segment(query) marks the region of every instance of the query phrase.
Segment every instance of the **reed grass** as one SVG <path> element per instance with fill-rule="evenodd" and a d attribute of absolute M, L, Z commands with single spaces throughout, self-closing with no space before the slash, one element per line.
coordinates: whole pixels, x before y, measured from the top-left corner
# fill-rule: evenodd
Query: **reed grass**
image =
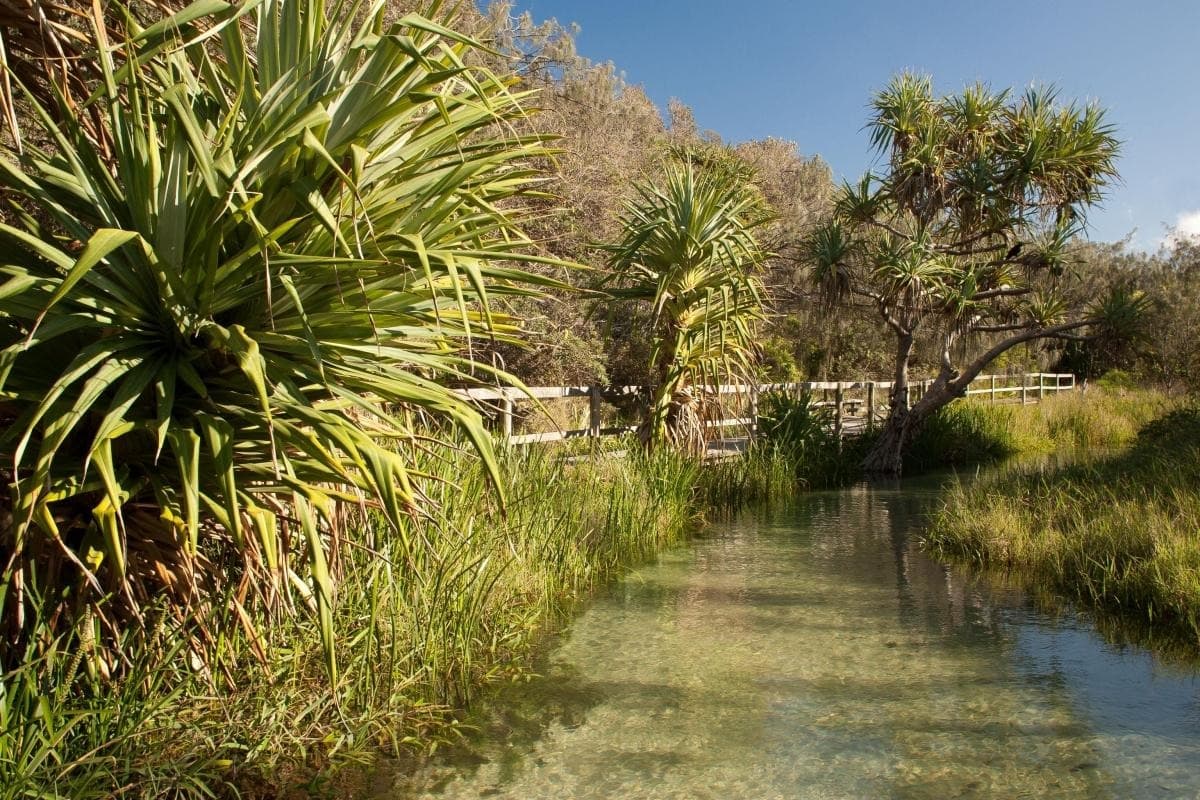
<path fill-rule="evenodd" d="M 320 632 L 309 616 L 266 628 L 230 619 L 211 620 L 227 671 L 208 675 L 183 652 L 151 653 L 132 648 L 130 677 L 111 682 L 91 672 L 77 639 L 4 675 L 0 685 L 0 800 L 30 796 L 127 797 L 274 797 L 293 791 L 353 796 L 356 778 L 380 751 L 396 754 L 429 751 L 459 737 L 461 712 L 483 686 L 520 677 L 528 668 L 532 648 L 597 582 L 683 538 L 695 528 L 704 502 L 730 502 L 734 496 L 711 488 L 722 481 L 782 489 L 769 460 L 724 465 L 719 478 L 705 477 L 699 463 L 664 451 L 568 461 L 540 448 L 512 449 L 501 454 L 507 506 L 500 508 L 481 465 L 464 450 L 443 448 L 411 454 L 425 479 L 428 515 L 411 520 L 399 536 L 370 515 L 357 521 L 340 561 L 333 621 L 341 673 L 333 686 L 324 667 Z M 245 632 L 257 627 L 265 632 L 253 639 Z"/>
<path fill-rule="evenodd" d="M 770 469 L 781 474 L 790 473 L 790 482 L 803 488 L 818 489 L 844 485 L 862 477 L 860 464 L 872 441 L 869 435 L 842 438 L 834 431 L 832 411 L 827 407 L 815 406 L 809 393 L 770 392 L 760 399 L 758 424 L 759 434 L 749 453 L 750 466 L 771 464 Z"/>
<path fill-rule="evenodd" d="M 1200 641 L 1200 409 L 1193 407 L 1172 410 L 1142 428 L 1131 445 L 1121 452 L 1050 470 L 1033 466 L 1010 470 L 968 484 L 958 483 L 949 489 L 945 504 L 933 521 L 925 542 L 932 551 L 1012 573 L 1099 608 L 1133 616 L 1155 627 L 1181 630 L 1196 646 Z M 1091 442 L 1096 432 L 1091 412 L 1075 423 L 1058 414 L 1049 414 L 1060 434 Z M 1125 436 L 1125 428 L 1119 427 L 1099 439 L 1106 445 Z M 1117 403 L 1128 404 L 1133 399 L 1124 394 Z"/>

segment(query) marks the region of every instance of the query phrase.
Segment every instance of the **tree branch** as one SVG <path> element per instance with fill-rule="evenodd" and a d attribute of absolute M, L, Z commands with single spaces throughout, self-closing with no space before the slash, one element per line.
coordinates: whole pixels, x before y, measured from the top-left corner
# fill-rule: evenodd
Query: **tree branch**
<path fill-rule="evenodd" d="M 896 332 L 899 336 L 912 336 L 912 332 L 906 329 L 888 310 L 887 306 L 881 303 L 879 306 L 879 311 L 886 324 Z"/>
<path fill-rule="evenodd" d="M 882 229 L 900 239 L 910 239 L 913 237 L 909 234 L 905 234 L 889 224 L 880 220 L 870 219 L 865 221 L 871 225 Z"/>
<path fill-rule="evenodd" d="M 1085 319 L 1046 328 L 1033 328 L 1005 339 L 986 351 L 969 364 L 948 386 L 956 393 L 964 388 L 992 361 L 1007 350 L 1019 344 L 1039 338 L 1063 338 L 1062 334 L 1096 323 L 1097 319 Z"/>
<path fill-rule="evenodd" d="M 1001 325 L 974 325 L 969 330 L 974 333 L 995 333 L 1028 329 L 1030 324 L 1027 321 L 1022 323 L 1017 323 Z"/>
<path fill-rule="evenodd" d="M 882 295 L 878 293 L 865 288 L 850 286 L 850 293 L 871 299 L 877 304 L 883 301 Z"/>
<path fill-rule="evenodd" d="M 1027 295 L 1033 292 L 1033 287 L 1002 287 L 997 288 L 980 292 L 974 295 L 973 299 L 978 301 L 991 299 L 999 297 L 1011 297 Z"/>

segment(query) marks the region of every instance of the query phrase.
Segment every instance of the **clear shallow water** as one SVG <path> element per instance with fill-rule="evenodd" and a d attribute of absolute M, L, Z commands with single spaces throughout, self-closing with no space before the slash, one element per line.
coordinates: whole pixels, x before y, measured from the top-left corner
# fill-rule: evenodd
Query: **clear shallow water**
<path fill-rule="evenodd" d="M 907 483 L 902 490 L 865 487 L 805 496 L 789 509 L 751 513 L 712 526 L 706 537 L 631 573 L 596 599 L 548 653 L 539 678 L 503 689 L 479 715 L 480 733 L 468 748 L 403 777 L 387 780 L 382 796 L 397 798 L 985 798 L 1162 798 L 1200 797 L 1200 682 L 1190 669 L 1163 666 L 1138 649 L 1108 646 L 1079 618 L 1042 615 L 1017 592 L 1002 590 L 924 557 L 916 541 L 923 511 L 936 496 L 934 487 Z"/>

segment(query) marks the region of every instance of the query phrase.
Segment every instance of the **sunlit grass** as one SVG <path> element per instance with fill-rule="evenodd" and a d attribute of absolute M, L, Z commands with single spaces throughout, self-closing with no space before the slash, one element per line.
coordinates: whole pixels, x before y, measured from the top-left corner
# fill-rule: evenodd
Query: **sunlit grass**
<path fill-rule="evenodd" d="M 0 690 L 0 798 L 26 797 L 29 791 L 76 797 L 108 797 L 119 786 L 131 797 L 197 797 L 239 790 L 246 796 L 271 795 L 300 784 L 352 791 L 356 775 L 380 752 L 427 752 L 459 737 L 461 711 L 484 686 L 526 675 L 532 649 L 596 583 L 682 539 L 695 529 L 706 503 L 733 500 L 713 488 L 722 481 L 761 487 L 754 495 L 791 488 L 770 471 L 771 462 L 736 459 L 714 471 L 667 451 L 644 454 L 634 446 L 628 456 L 567 461 L 551 450 L 516 447 L 501 454 L 507 504 L 500 506 L 479 461 L 467 451 L 442 448 L 413 456 L 426 475 L 427 515 L 410 520 L 400 536 L 371 515 L 348 521 L 332 619 L 343 669 L 332 687 L 323 661 L 320 632 L 304 615 L 270 626 L 223 618 L 209 621 L 226 664 L 237 665 L 216 675 L 179 666 L 188 659 L 133 650 L 134 665 L 120 681 L 89 674 L 87 659 L 56 651 L 4 677 Z"/>
<path fill-rule="evenodd" d="M 925 424 L 912 444 L 905 458 L 906 473 L 912 473 L 940 467 L 989 462 L 1017 455 L 1029 455 L 1068 451 L 1112 449 L 1127 445 L 1143 425 L 1179 405 L 1179 400 L 1154 389 L 1124 388 L 1099 385 L 1083 391 L 1050 396 L 1035 404 L 1023 405 L 993 404 L 977 399 L 958 401 L 942 409 Z"/>
<path fill-rule="evenodd" d="M 1020 574 L 1090 604 L 1135 615 L 1150 623 L 1182 628 L 1194 641 L 1200 637 L 1197 615 L 1200 610 L 1200 420 L 1200 409 L 1188 408 L 1172 411 L 1142 428 L 1127 451 L 1047 472 L 1032 468 L 1011 470 L 973 483 L 953 485 L 926 539 L 934 552 L 962 557 L 977 563 Z M 1102 412 L 1078 422 L 1066 422 L 1061 410 L 1046 415 L 1078 443 L 1097 442 L 1112 447 L 1126 436 L 1125 428 L 1114 424 L 1109 432 L 1101 429 L 1091 420 L 1107 418 Z M 1121 403 L 1134 402 L 1127 396 L 1119 396 Z"/>

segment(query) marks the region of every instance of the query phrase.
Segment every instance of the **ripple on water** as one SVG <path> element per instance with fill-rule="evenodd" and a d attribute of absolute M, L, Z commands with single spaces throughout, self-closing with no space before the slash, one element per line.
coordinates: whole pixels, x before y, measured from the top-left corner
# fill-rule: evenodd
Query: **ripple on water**
<path fill-rule="evenodd" d="M 384 796 L 434 798 L 776 798 L 1193 797 L 1200 794 L 1200 729 L 1195 677 L 1185 672 L 1162 673 L 1144 653 L 1115 650 L 1073 619 L 1048 620 L 1016 593 L 997 590 L 923 556 L 914 541 L 930 491 L 857 488 L 805 497 L 790 509 L 747 514 L 711 529 L 706 538 L 632 573 L 595 599 L 551 653 L 542 678 L 501 691 L 483 710 L 489 735 L 471 743 L 469 757 L 434 762 L 396 779 Z"/>

